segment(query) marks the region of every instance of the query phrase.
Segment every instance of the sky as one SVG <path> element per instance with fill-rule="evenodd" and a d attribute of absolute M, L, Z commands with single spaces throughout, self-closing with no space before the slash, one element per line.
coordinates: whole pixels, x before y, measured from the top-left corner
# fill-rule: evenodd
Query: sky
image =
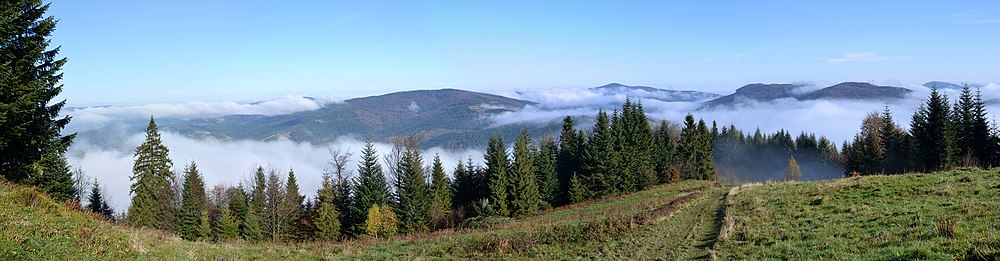
<path fill-rule="evenodd" d="M 451 1 L 61 1 L 52 3 L 49 13 L 60 20 L 52 41 L 66 58 L 63 98 L 69 99 L 69 106 L 123 105 L 200 100 L 254 101 L 293 94 L 318 97 L 348 98 L 406 90 L 452 88 L 489 92 L 537 88 L 593 87 L 613 82 L 673 89 L 692 89 L 726 94 L 745 84 L 808 81 L 861 81 L 885 84 L 918 83 L 935 80 L 959 82 L 996 82 L 1000 67 L 1000 4 L 992 1 Z"/>

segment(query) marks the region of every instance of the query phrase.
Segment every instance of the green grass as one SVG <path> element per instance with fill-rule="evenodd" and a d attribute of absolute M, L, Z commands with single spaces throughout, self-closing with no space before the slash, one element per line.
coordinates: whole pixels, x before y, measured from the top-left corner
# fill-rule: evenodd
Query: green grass
<path fill-rule="evenodd" d="M 959 170 L 944 173 L 862 177 L 816 182 L 768 184 L 747 189 L 731 196 L 726 209 L 727 220 L 733 228 L 721 237 L 716 247 L 719 257 L 730 259 L 798 259 L 897 260 L 920 259 L 948 260 L 953 259 L 1000 259 L 1000 174 L 996 171 L 973 171 Z M 953 228 L 949 229 L 945 222 L 953 222 Z"/>
<path fill-rule="evenodd" d="M 109 224 L 92 215 L 69 209 L 52 201 L 33 188 L 0 182 L 0 260 L 169 260 L 202 259 L 250 260 L 385 259 L 410 260 L 433 259 L 552 259 L 596 259 L 625 260 L 639 259 L 702 260 L 712 258 L 738 260 L 813 259 L 882 260 L 934 259 L 994 260 L 1000 258 L 1000 172 L 975 170 L 939 173 L 850 178 L 818 182 L 775 183 L 750 186 L 726 187 L 703 181 L 687 181 L 653 187 L 641 192 L 610 197 L 545 211 L 488 229 L 448 230 L 384 240 L 354 240 L 343 242 L 313 242 L 300 244 L 235 242 L 229 243 L 188 242 L 168 233 Z"/>

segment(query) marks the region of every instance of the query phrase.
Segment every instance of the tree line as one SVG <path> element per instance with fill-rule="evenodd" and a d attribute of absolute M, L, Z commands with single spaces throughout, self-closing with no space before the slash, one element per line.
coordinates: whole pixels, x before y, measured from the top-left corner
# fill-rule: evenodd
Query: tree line
<path fill-rule="evenodd" d="M 307 240 L 333 240 L 364 237 L 390 237 L 397 234 L 418 233 L 459 226 L 469 218 L 514 217 L 532 214 L 540 210 L 615 194 L 633 192 L 657 184 L 687 179 L 715 179 L 711 135 L 703 120 L 695 121 L 693 115 L 688 115 L 678 137 L 665 122 L 653 129 L 640 103 L 627 102 L 610 114 L 600 111 L 590 132 L 575 128 L 573 117 L 565 117 L 561 138 L 544 137 L 536 143 L 525 130 L 517 136 L 510 150 L 500 134 L 490 138 L 481 166 L 469 158 L 456 164 L 449 176 L 441 159 L 436 154 L 427 165 L 419 148 L 420 140 L 416 135 L 394 138 L 392 150 L 380 157 L 371 141 L 367 142 L 357 166 L 357 176 L 348 170 L 352 153 L 337 149 L 331 151 L 321 188 L 310 196 L 300 194 L 295 172 L 289 169 L 286 175 L 275 169 L 257 166 L 251 179 L 234 187 L 218 185 L 208 190 L 196 162 L 187 163 L 179 178 L 174 172 L 168 149 L 162 142 L 155 120 L 151 118 L 146 131 L 146 139 L 135 151 L 131 190 L 132 202 L 124 218 L 129 225 L 177 232 L 183 239 L 194 240 L 302 241 Z"/>
<path fill-rule="evenodd" d="M 948 96 L 933 88 L 927 99 L 912 115 L 910 126 L 906 129 L 896 124 L 888 107 L 881 113 L 870 113 L 863 120 L 859 131 L 850 142 L 845 142 L 842 152 L 845 176 L 881 174 L 895 174 L 909 172 L 929 172 L 945 170 L 957 167 L 966 167 L 987 168 L 1000 166 L 1000 132 L 995 123 L 990 124 L 982 95 L 978 89 L 974 94 L 970 87 L 964 86 L 954 104 L 949 104 Z"/>

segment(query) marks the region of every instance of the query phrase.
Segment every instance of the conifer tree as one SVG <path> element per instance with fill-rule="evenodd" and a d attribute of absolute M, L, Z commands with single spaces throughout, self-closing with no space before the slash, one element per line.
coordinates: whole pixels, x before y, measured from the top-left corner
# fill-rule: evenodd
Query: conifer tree
<path fill-rule="evenodd" d="M 200 221 L 199 225 L 197 229 L 199 238 L 201 240 L 207 240 L 211 239 L 212 235 L 212 227 L 210 222 L 210 218 L 207 210 L 203 210 L 200 214 Z"/>
<path fill-rule="evenodd" d="M 332 182 L 328 180 L 325 180 L 323 188 L 320 189 L 320 200 L 316 218 L 314 221 L 316 232 L 315 238 L 321 240 L 336 240 L 340 238 L 341 234 L 341 230 L 340 215 L 334 202 L 334 197 L 333 193 L 334 189 Z"/>
<path fill-rule="evenodd" d="M 260 227 L 259 220 L 259 215 L 254 207 L 248 207 L 241 224 L 242 230 L 242 236 L 245 240 L 254 242 L 263 240 L 264 236 Z"/>
<path fill-rule="evenodd" d="M 961 94 L 953 111 L 953 117 L 956 151 L 959 162 L 962 166 L 973 167 L 981 167 L 986 166 L 991 157 L 991 152 L 988 145 L 990 133 L 986 110 L 979 91 L 974 96 L 969 85 L 965 85 L 962 90 Z"/>
<path fill-rule="evenodd" d="M 102 194 L 102 188 L 96 177 L 93 184 L 91 188 L 91 192 L 88 199 L 89 203 L 88 208 L 91 212 L 96 213 L 108 220 L 113 220 L 113 210 L 108 204 L 107 200 Z"/>
<path fill-rule="evenodd" d="M 265 206 L 261 221 L 261 226 L 264 231 L 264 235 L 268 237 L 273 241 L 281 239 L 287 232 L 290 213 L 289 209 L 286 204 L 286 189 L 283 185 L 284 181 L 278 176 L 278 171 L 274 169 L 269 169 L 267 176 L 265 190 Z"/>
<path fill-rule="evenodd" d="M 486 167 L 485 171 L 488 178 L 489 195 L 488 199 L 495 210 L 497 215 L 502 216 L 510 216 L 510 209 L 508 208 L 509 188 L 511 183 L 513 182 L 510 173 L 510 165 L 508 156 L 502 136 L 493 134 L 490 138 L 487 150 L 485 155 Z"/>
<path fill-rule="evenodd" d="M 950 110 L 947 97 L 939 92 L 934 88 L 926 102 L 918 108 L 912 117 L 910 131 L 913 138 L 913 161 L 917 170 L 924 171 L 933 171 L 945 169 L 951 167 L 955 158 L 954 131 L 950 117 Z"/>
<path fill-rule="evenodd" d="M 389 200 L 389 194 L 388 185 L 384 176 L 382 166 L 379 162 L 377 153 L 371 141 L 367 140 L 365 147 L 362 151 L 361 160 L 358 167 L 358 177 L 354 180 L 355 194 L 352 210 L 357 213 L 360 220 L 367 220 L 369 211 L 374 204 L 380 204 L 386 207 Z M 356 231 L 362 231 L 364 224 L 358 223 L 354 229 Z"/>
<path fill-rule="evenodd" d="M 630 192 L 645 188 L 655 182 L 655 168 L 653 158 L 653 134 L 647 117 L 641 103 L 634 103 L 627 98 L 621 109 L 621 131 L 619 143 L 620 152 L 618 157 L 622 164 L 617 169 L 621 169 L 623 182 L 619 186 L 619 190 Z"/>
<path fill-rule="evenodd" d="M 669 182 L 669 173 L 673 164 L 673 157 L 675 150 L 668 123 L 666 121 L 662 121 L 656 131 L 654 141 L 655 155 L 654 160 L 655 169 L 658 174 L 658 183 L 664 183 Z"/>
<path fill-rule="evenodd" d="M 304 232 L 301 226 L 302 222 L 304 196 L 299 191 L 299 187 L 297 183 L 297 179 L 295 175 L 294 170 L 290 169 L 288 173 L 285 196 L 283 207 L 283 212 L 287 213 L 287 225 L 288 233 L 287 238 L 301 240 Z"/>
<path fill-rule="evenodd" d="M 172 170 L 172 162 L 169 158 L 169 150 L 162 143 L 155 120 L 151 117 L 146 132 L 146 139 L 135 151 L 135 162 L 133 168 L 132 183 L 130 191 L 133 196 L 131 205 L 128 212 L 128 224 L 137 227 L 147 227 L 171 231 L 175 230 L 176 214 L 174 207 L 173 186 L 174 174 Z"/>
<path fill-rule="evenodd" d="M 559 186 L 557 198 L 560 204 L 566 204 L 571 202 L 568 192 L 570 187 L 570 180 L 575 173 L 582 173 L 581 168 L 581 159 L 585 142 L 585 135 L 579 135 L 576 128 L 572 117 L 566 116 L 563 121 L 562 131 L 560 135 L 558 156 L 557 157 L 557 167 Z"/>
<path fill-rule="evenodd" d="M 243 222 L 246 218 L 247 214 L 249 211 L 248 201 L 245 189 L 241 183 L 239 186 L 230 188 L 226 191 L 229 205 L 228 208 L 234 220 L 238 227 L 238 235 L 244 235 L 249 232 Z"/>
<path fill-rule="evenodd" d="M 423 232 L 429 230 L 429 214 L 432 197 L 430 188 L 426 182 L 427 179 L 423 169 L 423 161 L 418 148 L 414 147 L 410 147 L 405 150 L 402 160 L 399 163 L 398 169 L 403 173 L 396 188 L 396 204 L 394 209 L 399 221 L 399 231 L 404 234 L 418 232 Z"/>
<path fill-rule="evenodd" d="M 185 167 L 183 174 L 183 182 L 181 203 L 181 207 L 179 213 L 179 221 L 178 232 L 183 239 L 192 241 L 201 239 L 208 235 L 203 235 L 201 229 L 202 213 L 207 211 L 208 205 L 208 201 L 205 191 L 204 182 L 196 164 L 193 161 Z"/>
<path fill-rule="evenodd" d="M 568 193 L 570 196 L 570 203 L 577 203 L 585 201 L 589 197 L 586 185 L 583 180 L 579 179 L 579 175 L 574 174 L 570 181 L 570 188 Z"/>
<path fill-rule="evenodd" d="M 612 171 L 613 158 L 612 137 L 613 134 L 609 124 L 609 119 L 607 113 L 602 110 L 599 110 L 592 132 L 585 145 L 581 161 L 582 174 L 577 178 L 586 185 L 588 193 L 596 197 L 607 195 L 613 190 L 612 184 L 607 177 Z"/>
<path fill-rule="evenodd" d="M 436 228 L 442 228 L 451 225 L 448 221 L 451 213 L 452 200 L 452 196 L 449 190 L 451 181 L 447 178 L 439 155 L 435 155 L 432 165 L 431 186 L 432 201 L 431 205 L 430 214 L 432 224 L 434 224 Z"/>
<path fill-rule="evenodd" d="M 547 207 L 556 205 L 560 186 L 559 185 L 557 170 L 557 164 L 558 148 L 555 139 L 550 136 L 544 136 L 539 143 L 538 156 L 535 160 L 536 180 L 540 199 L 543 203 L 542 207 Z"/>
<path fill-rule="evenodd" d="M 215 224 L 214 231 L 215 239 L 218 241 L 226 241 L 234 239 L 239 235 L 239 225 L 236 220 L 232 213 L 227 206 L 220 209 L 219 216 Z"/>
<path fill-rule="evenodd" d="M 882 127 L 879 133 L 881 142 L 883 143 L 884 153 L 882 165 L 883 172 L 887 174 L 896 174 L 903 173 L 911 168 L 909 156 L 909 143 L 908 134 L 901 129 L 894 121 L 887 105 L 881 116 Z"/>
<path fill-rule="evenodd" d="M 513 151 L 513 162 L 510 171 L 511 181 L 511 185 L 508 190 L 509 209 L 512 216 L 518 216 L 532 213 L 538 209 L 539 202 L 540 198 L 536 181 L 536 172 L 534 163 L 535 157 L 532 142 L 528 134 L 527 129 L 523 129 L 515 140 Z"/>
<path fill-rule="evenodd" d="M 252 189 L 250 195 L 248 208 L 251 208 L 256 215 L 259 215 L 256 218 L 257 222 L 264 218 L 267 199 L 266 198 L 266 176 L 265 169 L 261 166 L 258 165 L 255 170 L 253 182 L 251 185 Z"/>
<path fill-rule="evenodd" d="M 55 29 L 57 21 L 54 17 L 45 15 L 49 6 L 39 0 L 16 0 L 0 3 L 0 16 L 3 22 L 0 28 L 0 127 L 0 170 L 0 177 L 16 182 L 23 182 L 30 179 L 44 191 L 51 194 L 55 200 L 66 200 L 84 191 L 76 191 L 72 186 L 72 177 L 63 155 L 76 134 L 63 136 L 59 133 L 70 121 L 70 116 L 59 116 L 66 101 L 52 102 L 63 91 L 61 67 L 66 63 L 66 58 L 58 58 L 59 47 L 49 49 L 50 35 Z"/>
<path fill-rule="evenodd" d="M 802 177 L 802 173 L 800 168 L 795 158 L 794 157 L 790 157 L 787 165 L 784 172 L 786 181 L 800 181 Z"/>
<path fill-rule="evenodd" d="M 28 184 L 34 185 L 57 201 L 65 201 L 73 199 L 83 191 L 78 191 L 74 185 L 74 181 L 66 159 L 62 152 L 57 153 L 47 153 L 43 155 L 41 160 L 35 163 L 37 170 L 26 180 Z"/>

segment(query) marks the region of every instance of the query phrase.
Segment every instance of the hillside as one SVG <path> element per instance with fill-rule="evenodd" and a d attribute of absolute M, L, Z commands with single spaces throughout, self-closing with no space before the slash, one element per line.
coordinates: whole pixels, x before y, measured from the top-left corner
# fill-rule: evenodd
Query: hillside
<path fill-rule="evenodd" d="M 490 134 L 496 132 L 512 138 L 523 127 L 530 127 L 529 131 L 539 136 L 543 133 L 553 133 L 558 131 L 558 124 L 524 126 L 520 125 L 492 126 L 488 115 L 521 109 L 532 102 L 487 94 L 451 89 L 396 92 L 383 95 L 352 99 L 339 103 L 329 104 L 317 110 L 297 112 L 292 114 L 271 116 L 251 115 L 233 115 L 215 118 L 196 119 L 174 124 L 165 125 L 164 129 L 195 137 L 210 137 L 222 140 L 269 140 L 284 138 L 300 142 L 324 143 L 331 142 L 340 136 L 365 133 L 371 137 L 357 137 L 361 139 L 370 138 L 376 141 L 385 141 L 392 137 L 414 133 L 423 136 L 426 141 L 423 145 L 429 147 L 440 146 L 457 148 L 487 140 Z"/>
<path fill-rule="evenodd" d="M 913 91 L 906 88 L 874 85 L 869 83 L 853 82 L 845 82 L 812 91 L 804 91 L 806 85 L 798 84 L 749 84 L 737 89 L 735 93 L 708 101 L 703 104 L 703 109 L 722 108 L 735 108 L 742 105 L 746 105 L 756 102 L 766 102 L 785 98 L 799 100 L 856 100 L 879 101 L 890 101 L 904 98 Z"/>
<path fill-rule="evenodd" d="M 711 257 L 744 260 L 779 259 L 952 259 L 995 260 L 1000 254 L 1000 172 L 989 170 L 847 178 L 820 182 L 777 183 L 729 188 L 702 181 L 687 181 L 657 186 L 640 192 L 571 205 L 519 218 L 511 222 L 494 222 L 492 226 L 445 231 L 386 240 L 363 240 L 338 243 L 268 244 L 187 242 L 161 232 L 135 229 L 108 224 L 91 215 L 69 210 L 41 195 L 34 189 L 3 182 L 0 186 L 0 260 L 40 259 L 269 259 L 300 260 L 325 259 L 556 259 L 670 259 L 703 260 Z"/>

